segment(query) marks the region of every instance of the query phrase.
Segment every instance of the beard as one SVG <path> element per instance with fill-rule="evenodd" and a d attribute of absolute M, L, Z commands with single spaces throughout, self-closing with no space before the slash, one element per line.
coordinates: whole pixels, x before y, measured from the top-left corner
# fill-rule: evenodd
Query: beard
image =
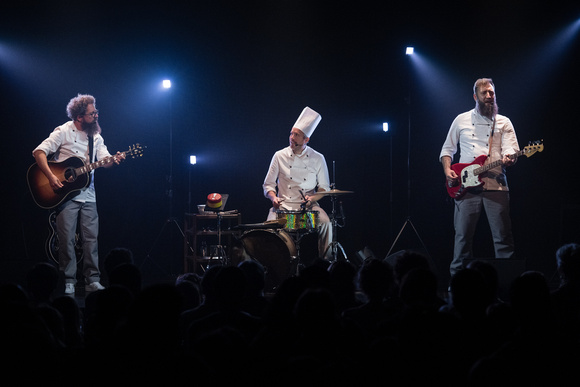
<path fill-rule="evenodd" d="M 303 150 L 305 146 L 304 142 L 301 143 L 297 142 L 290 141 L 289 143 L 290 147 L 294 153 L 301 153 Z"/>
<path fill-rule="evenodd" d="M 82 129 L 85 133 L 90 136 L 94 136 L 95 134 L 99 134 L 101 133 L 101 129 L 99 124 L 97 120 L 95 120 L 91 123 L 83 122 L 81 123 Z"/>
<path fill-rule="evenodd" d="M 498 111 L 498 106 L 495 100 L 494 99 L 493 103 L 487 103 L 479 101 L 477 103 L 477 109 L 480 114 L 491 119 L 497 115 Z"/>

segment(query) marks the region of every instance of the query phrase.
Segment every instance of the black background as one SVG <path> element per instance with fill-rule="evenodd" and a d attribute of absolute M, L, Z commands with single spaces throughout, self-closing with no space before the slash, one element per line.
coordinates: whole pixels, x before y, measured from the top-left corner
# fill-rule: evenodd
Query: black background
<path fill-rule="evenodd" d="M 473 107 L 472 84 L 479 77 L 494 78 L 500 111 L 513 121 L 521 147 L 533 140 L 544 140 L 545 152 L 520 160 L 508 173 L 518 258 L 525 259 L 527 270 L 539 270 L 552 280 L 555 249 L 564 242 L 579 241 L 578 163 L 576 154 L 578 135 L 578 6 L 573 4 L 491 1 L 457 5 L 430 3 L 273 1 L 150 2 L 21 2 L 0 5 L 0 108 L 3 144 L 2 280 L 19 281 L 34 262 L 46 260 L 44 245 L 48 232 L 48 211 L 34 206 L 24 178 L 32 159 L 31 151 L 57 126 L 67 121 L 65 106 L 78 92 L 95 95 L 105 142 L 112 153 L 138 142 L 147 146 L 144 156 L 111 169 L 98 169 L 96 179 L 101 228 L 100 256 L 115 246 L 130 247 L 149 281 L 181 273 L 182 241 L 178 229 L 166 220 L 174 216 L 181 227 L 191 193 L 193 211 L 212 192 L 229 193 L 228 209 L 239 209 L 244 223 L 263 222 L 270 207 L 260 188 L 273 153 L 287 145 L 290 128 L 305 105 L 321 113 L 323 118 L 309 144 L 325 155 L 335 188 L 355 192 L 341 198 L 346 219 L 337 236 L 349 257 L 367 246 L 378 257 L 406 248 L 426 248 L 445 284 L 453 245 L 452 202 L 447 198 L 438 156 L 450 123 L 456 115 Z M 488 226 L 482 222 L 476 241 L 476 257 L 492 257 L 493 253 Z M 173 176 L 173 201 L 168 200 L 168 175 Z M 416 54 L 412 59 L 404 54 L 406 45 L 414 45 Z M 159 87 L 166 77 L 174 83 L 169 91 Z M 196 154 L 198 163 L 190 168 L 189 155 Z M 381 131 L 384 120 L 390 122 L 389 134 Z M 409 165 L 407 157 L 409 130 L 411 139 Z M 320 203 L 330 211 L 328 197 Z M 401 237 L 392 245 L 401 228 Z"/>

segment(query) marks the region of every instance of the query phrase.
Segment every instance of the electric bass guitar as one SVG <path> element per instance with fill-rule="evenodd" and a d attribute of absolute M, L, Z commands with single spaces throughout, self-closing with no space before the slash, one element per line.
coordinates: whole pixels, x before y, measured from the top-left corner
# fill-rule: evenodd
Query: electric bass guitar
<path fill-rule="evenodd" d="M 480 186 L 485 183 L 481 179 L 480 175 L 495 167 L 502 165 L 502 160 L 497 160 L 488 164 L 484 164 L 488 157 L 487 155 L 481 155 L 475 159 L 472 163 L 457 163 L 452 165 L 451 169 L 457 174 L 458 178 L 452 181 L 447 181 L 446 188 L 450 198 L 459 199 L 466 193 L 468 188 Z M 522 155 L 529 157 L 535 153 L 543 151 L 543 139 L 532 143 L 521 150 L 508 157 L 513 160 Z"/>
<path fill-rule="evenodd" d="M 53 174 L 59 178 L 63 185 L 63 187 L 57 190 L 53 190 L 49 183 L 48 179 L 41 170 L 37 163 L 32 164 L 27 171 L 27 180 L 29 189 L 36 204 L 40 207 L 46 209 L 51 209 L 56 207 L 66 200 L 75 196 L 83 189 L 90 184 L 90 172 L 109 163 L 114 156 L 110 156 L 90 164 L 86 164 L 80 157 L 72 156 L 63 161 L 59 162 L 49 161 L 48 165 Z M 126 157 L 130 156 L 133 158 L 142 156 L 143 148 L 140 144 L 135 144 L 128 148 L 130 149 L 121 153 Z"/>

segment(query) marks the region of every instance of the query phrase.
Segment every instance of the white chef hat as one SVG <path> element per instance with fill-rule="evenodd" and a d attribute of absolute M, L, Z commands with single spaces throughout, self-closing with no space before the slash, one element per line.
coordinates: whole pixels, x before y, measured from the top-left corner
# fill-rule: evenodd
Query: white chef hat
<path fill-rule="evenodd" d="M 318 124 L 319 124 L 322 118 L 320 114 L 308 107 L 305 107 L 293 127 L 300 129 L 304 133 L 305 137 L 311 137 Z"/>

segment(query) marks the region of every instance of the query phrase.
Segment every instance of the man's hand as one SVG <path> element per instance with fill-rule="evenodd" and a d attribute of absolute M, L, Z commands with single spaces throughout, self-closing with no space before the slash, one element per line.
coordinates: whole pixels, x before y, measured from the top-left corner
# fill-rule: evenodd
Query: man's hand
<path fill-rule="evenodd" d="M 123 152 L 119 152 L 119 151 L 114 155 L 113 159 L 114 163 L 118 165 L 122 161 L 126 158 L 125 154 Z"/>
<path fill-rule="evenodd" d="M 278 197 L 277 198 L 276 192 L 272 191 L 269 191 L 268 194 L 268 198 L 271 200 L 273 208 L 277 210 L 280 208 L 280 204 L 284 201 Z"/>
<path fill-rule="evenodd" d="M 55 191 L 63 187 L 63 185 L 59 178 L 56 175 L 52 174 L 48 177 L 50 187 Z"/>
<path fill-rule="evenodd" d="M 515 158 L 513 159 L 508 155 L 504 155 L 502 160 L 502 164 L 506 166 L 510 166 L 514 164 L 515 164 L 516 160 Z"/>
<path fill-rule="evenodd" d="M 112 166 L 115 164 L 117 165 L 121 163 L 126 157 L 124 153 L 118 151 L 116 154 L 111 157 L 106 165 L 103 166 L 108 168 Z"/>
<path fill-rule="evenodd" d="M 273 207 L 277 210 L 279 209 L 281 204 L 284 201 L 278 197 L 275 197 L 271 199 Z"/>

